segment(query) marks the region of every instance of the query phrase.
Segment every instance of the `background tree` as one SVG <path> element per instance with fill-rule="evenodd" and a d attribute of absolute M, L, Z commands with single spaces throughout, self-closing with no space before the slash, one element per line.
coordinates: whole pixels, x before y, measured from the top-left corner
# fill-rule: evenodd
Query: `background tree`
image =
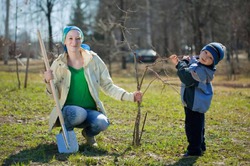
<path fill-rule="evenodd" d="M 96 19 L 95 34 L 95 36 L 94 34 L 96 40 L 98 40 L 98 44 L 97 42 L 94 47 L 100 54 L 103 58 L 105 60 L 108 62 L 110 70 L 108 71 L 111 71 L 112 62 L 119 60 L 120 61 L 125 60 L 125 58 L 122 58 L 126 49 L 126 45 L 123 43 L 124 37 L 123 37 L 125 18 L 124 17 L 126 16 L 124 9 L 127 4 L 126 1 L 112 1 L 104 0 L 99 2 L 99 9 L 103 9 L 98 11 Z"/>
<path fill-rule="evenodd" d="M 53 8 L 55 5 L 59 0 L 48 0 L 44 1 L 36 1 L 37 5 L 38 8 L 43 12 L 44 12 L 45 15 L 47 19 L 48 24 L 49 46 L 49 51 L 52 52 L 53 50 L 53 41 L 52 28 L 51 15 L 52 17 Z"/>
<path fill-rule="evenodd" d="M 8 64 L 9 54 L 9 14 L 10 4 L 10 0 L 6 0 L 6 11 L 5 26 L 5 39 L 3 43 L 4 44 L 3 48 L 4 56 L 3 55 L 4 59 L 4 64 L 6 65 Z"/>
<path fill-rule="evenodd" d="M 125 3 L 124 0 L 120 0 L 120 22 L 121 26 L 120 31 L 120 38 L 121 42 L 124 42 L 125 40 L 124 34 L 125 28 L 124 30 L 125 26 L 126 16 L 125 9 L 126 11 L 125 7 Z M 126 69 L 126 52 L 124 55 L 124 51 L 126 50 L 125 46 L 122 46 L 121 49 L 122 53 L 123 51 L 122 58 L 122 69 Z"/>
<path fill-rule="evenodd" d="M 131 46 L 133 50 L 144 48 L 152 48 L 160 55 L 167 56 L 172 53 L 183 54 L 198 54 L 202 46 L 211 41 L 218 41 L 225 44 L 232 55 L 238 55 L 242 50 L 247 52 L 250 58 L 249 15 L 249 1 L 245 0 L 233 1 L 235 0 L 206 0 L 202 1 L 196 0 L 178 0 L 174 1 L 170 0 L 105 0 L 99 1 L 95 0 L 91 1 L 83 0 L 71 1 L 47 0 L 45 1 L 31 0 L 26 4 L 31 6 L 28 10 L 22 9 L 27 14 L 33 15 L 30 22 L 24 21 L 20 21 L 18 31 L 18 40 L 20 40 L 19 35 L 25 31 L 29 32 L 28 35 L 34 35 L 29 38 L 35 42 L 34 34 L 30 33 L 32 29 L 43 28 L 41 25 L 48 26 L 49 42 L 49 51 L 53 51 L 53 44 L 58 43 L 62 27 L 68 24 L 73 24 L 79 26 L 85 33 L 88 43 L 104 60 L 110 59 L 110 62 L 117 61 L 125 62 L 125 57 L 129 55 L 128 49 L 124 44 L 123 32 Z M 8 18 L 6 13 L 8 4 L 2 4 L 4 11 L 4 19 Z M 18 12 L 18 19 L 23 20 L 25 16 L 24 12 Z M 10 37 L 13 41 L 13 25 L 10 25 Z M 13 19 L 14 9 L 10 9 L 10 19 Z M 93 15 L 96 15 L 95 22 L 89 23 Z M 15 6 L 11 0 L 10 8 Z M 3 31 L 1 33 L 7 36 L 7 32 Z M 7 30 L 7 23 L 5 23 L 5 30 Z M 116 53 L 111 56 L 110 51 Z M 41 12 L 46 14 L 36 15 Z M 89 10 L 94 7 L 96 10 Z M 56 18 L 64 18 L 62 19 L 54 19 Z"/>
<path fill-rule="evenodd" d="M 80 28 L 84 33 L 84 36 L 88 31 L 88 25 L 85 24 L 87 16 L 85 15 L 87 15 L 85 11 L 86 8 L 87 10 L 88 5 L 81 0 L 77 0 L 75 4 L 73 6 L 71 12 L 72 13 L 71 16 L 71 20 L 70 24 L 73 25 L 74 25 Z"/>

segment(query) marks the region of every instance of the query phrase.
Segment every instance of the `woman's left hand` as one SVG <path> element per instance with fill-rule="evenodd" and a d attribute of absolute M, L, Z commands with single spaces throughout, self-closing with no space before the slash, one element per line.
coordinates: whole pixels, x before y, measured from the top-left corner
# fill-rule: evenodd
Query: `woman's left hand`
<path fill-rule="evenodd" d="M 139 91 L 135 91 L 137 92 L 134 92 L 134 101 L 137 102 L 141 103 L 142 101 L 142 99 L 143 93 Z"/>

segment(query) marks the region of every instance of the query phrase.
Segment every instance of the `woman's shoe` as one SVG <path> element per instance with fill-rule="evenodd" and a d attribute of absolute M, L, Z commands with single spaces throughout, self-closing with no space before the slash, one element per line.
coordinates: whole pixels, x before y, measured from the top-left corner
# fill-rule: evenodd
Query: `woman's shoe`
<path fill-rule="evenodd" d="M 96 147 L 98 147 L 98 145 L 94 136 L 92 137 L 87 136 L 85 130 L 82 130 L 82 134 L 85 139 L 86 139 L 86 143 L 91 146 Z"/>

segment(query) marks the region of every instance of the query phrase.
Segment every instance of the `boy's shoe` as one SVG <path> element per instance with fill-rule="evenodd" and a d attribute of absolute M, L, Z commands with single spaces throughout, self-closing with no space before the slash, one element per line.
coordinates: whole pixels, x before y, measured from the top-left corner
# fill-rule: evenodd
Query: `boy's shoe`
<path fill-rule="evenodd" d="M 94 147 L 98 147 L 98 145 L 94 136 L 92 137 L 87 136 L 85 130 L 82 130 L 82 134 L 85 139 L 86 139 L 87 144 Z"/>

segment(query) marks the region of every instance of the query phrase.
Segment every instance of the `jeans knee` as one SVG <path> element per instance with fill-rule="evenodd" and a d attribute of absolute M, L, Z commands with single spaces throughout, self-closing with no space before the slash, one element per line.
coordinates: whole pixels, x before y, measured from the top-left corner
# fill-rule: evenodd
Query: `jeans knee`
<path fill-rule="evenodd" d="M 107 129 L 109 125 L 109 121 L 108 120 L 105 116 L 101 118 L 99 116 L 91 125 L 92 131 L 96 132 L 97 133 L 98 133 Z"/>
<path fill-rule="evenodd" d="M 101 130 L 99 131 L 103 131 L 107 129 L 109 125 L 108 119 L 101 119 L 103 120 L 99 120 L 98 125 L 100 127 L 97 127 Z"/>
<path fill-rule="evenodd" d="M 74 127 L 84 122 L 87 116 L 87 112 L 83 108 L 75 106 L 66 106 L 63 110 L 63 114 L 65 121 L 66 128 L 67 127 Z"/>

